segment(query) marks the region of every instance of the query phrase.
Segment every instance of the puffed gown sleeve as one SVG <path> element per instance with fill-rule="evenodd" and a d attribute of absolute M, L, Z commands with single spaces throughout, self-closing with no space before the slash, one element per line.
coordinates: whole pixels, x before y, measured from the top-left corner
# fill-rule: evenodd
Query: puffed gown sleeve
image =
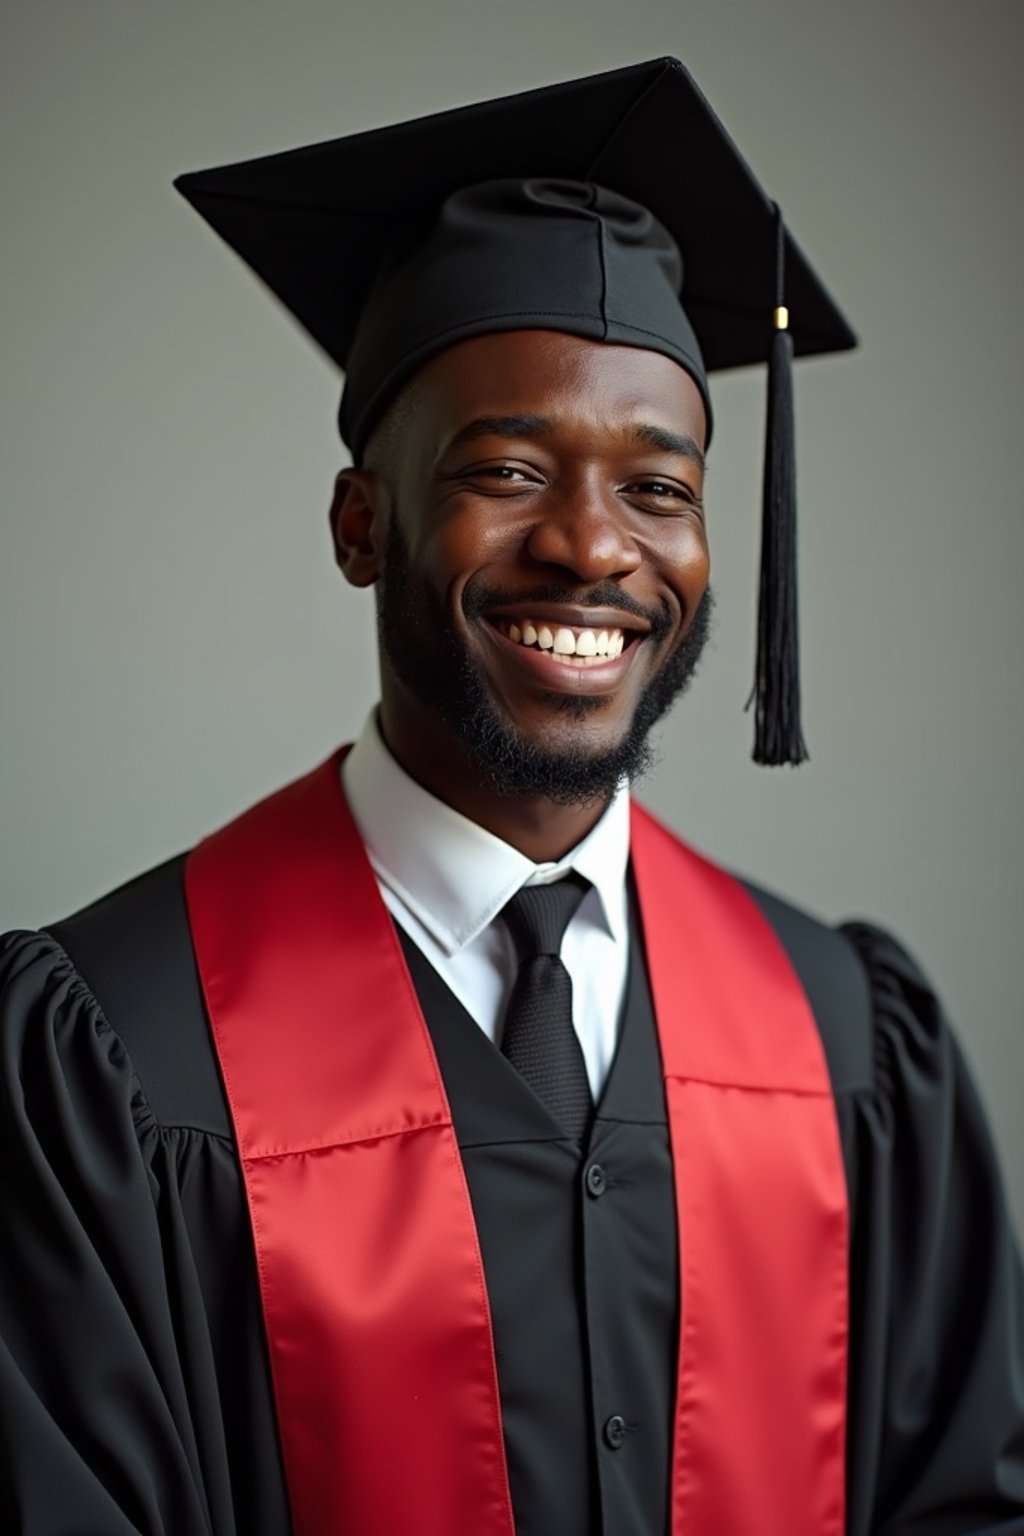
<path fill-rule="evenodd" d="M 0 941 L 0 1030 L 2 1037 L 0 1125 L 0 1530 L 40 1536 L 232 1536 L 236 1530 L 213 1360 L 205 1341 L 194 1256 L 180 1237 L 180 1190 L 189 1179 L 210 1180 L 209 1148 L 157 1136 L 146 1100 L 123 1047 L 63 951 L 47 935 L 21 934 Z"/>
<path fill-rule="evenodd" d="M 863 923 L 845 928 L 868 976 L 873 1017 L 873 1055 L 869 1082 L 836 1096 L 850 1185 L 852 1229 L 848 1532 L 853 1536 L 1007 1536 L 1024 1533 L 1024 1287 L 1021 1265 L 985 1116 L 960 1050 L 928 981 L 894 939 Z"/>

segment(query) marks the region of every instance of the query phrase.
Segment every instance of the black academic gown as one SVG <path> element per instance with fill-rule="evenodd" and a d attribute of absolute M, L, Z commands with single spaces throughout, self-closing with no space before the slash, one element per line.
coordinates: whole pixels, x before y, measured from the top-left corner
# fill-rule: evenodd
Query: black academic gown
<path fill-rule="evenodd" d="M 46 933 L 10 935 L 0 943 L 0 1153 L 4 1184 L 0 1213 L 0 1529 L 46 1536 L 284 1536 L 289 1524 L 244 1193 L 189 943 L 178 860 Z M 863 925 L 832 933 L 762 893 L 755 893 L 798 970 L 818 1018 L 835 1094 L 851 1208 L 851 1335 L 848 1449 L 848 1532 L 911 1536 L 1024 1532 L 1024 1288 L 982 1111 L 951 1033 L 923 976 L 889 937 Z"/>

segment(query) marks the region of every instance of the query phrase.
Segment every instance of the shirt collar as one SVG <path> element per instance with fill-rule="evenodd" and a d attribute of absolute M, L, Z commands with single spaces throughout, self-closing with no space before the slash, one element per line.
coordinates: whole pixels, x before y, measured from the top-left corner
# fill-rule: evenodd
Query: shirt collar
<path fill-rule="evenodd" d="M 404 771 L 385 746 L 373 711 L 342 766 L 343 789 L 376 874 L 405 905 L 447 954 L 454 954 L 478 936 L 524 884 L 553 882 L 573 869 L 590 882 L 598 894 L 603 920 L 615 942 L 625 941 L 627 930 L 625 877 L 629 854 L 629 795 L 624 783 L 587 837 L 557 863 L 536 864 L 519 851 L 430 794 Z"/>

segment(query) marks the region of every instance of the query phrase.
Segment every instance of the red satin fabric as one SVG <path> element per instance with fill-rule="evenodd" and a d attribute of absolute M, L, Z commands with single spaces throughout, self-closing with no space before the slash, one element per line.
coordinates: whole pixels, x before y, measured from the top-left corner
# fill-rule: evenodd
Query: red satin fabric
<path fill-rule="evenodd" d="M 252 1222 L 295 1536 L 513 1536 L 488 1303 L 466 1183 L 434 1054 L 397 940 L 338 784 L 340 753 L 197 847 L 186 865 L 186 895 L 199 968 L 240 1152 Z M 632 848 L 666 1078 L 679 1214 L 683 1295 L 672 1497 L 672 1536 L 837 1536 L 842 1529 L 847 1298 L 845 1182 L 825 1062 L 809 1006 L 771 930 L 743 889 L 636 810 Z"/>
<path fill-rule="evenodd" d="M 337 757 L 201 844 L 186 862 L 186 890 L 197 959 L 242 1161 L 254 1236 L 295 1536 L 513 1536 L 487 1295 L 467 1187 L 434 1054 L 400 949 L 340 790 Z"/>
<path fill-rule="evenodd" d="M 676 1181 L 682 1303 L 672 1487 L 672 1536 L 842 1536 L 845 1520 L 845 1443 L 848 1311 L 848 1214 L 845 1176 L 827 1065 L 810 1006 L 774 933 L 748 894 L 735 880 L 689 851 L 648 815 L 634 806 L 631 844 L 662 1051 Z"/>

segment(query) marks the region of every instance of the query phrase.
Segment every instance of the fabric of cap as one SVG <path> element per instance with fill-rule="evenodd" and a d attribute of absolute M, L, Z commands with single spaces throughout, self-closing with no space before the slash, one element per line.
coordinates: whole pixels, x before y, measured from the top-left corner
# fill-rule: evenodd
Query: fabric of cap
<path fill-rule="evenodd" d="M 451 194 L 492 182 L 591 184 L 640 206 L 671 236 L 684 264 L 683 305 L 706 371 L 765 362 L 775 301 L 776 220 L 774 207 L 691 77 L 678 60 L 664 58 L 274 155 L 181 176 L 175 186 L 252 268 L 342 369 L 351 366 L 353 348 L 369 319 L 367 303 L 396 249 L 407 249 L 432 223 Z M 795 356 L 843 350 L 856 344 L 854 334 L 787 229 L 785 240 L 786 297 Z"/>
<path fill-rule="evenodd" d="M 505 178 L 452 192 L 429 223 L 390 254 L 365 303 L 348 356 L 347 381 L 339 415 L 342 436 L 358 461 L 374 425 L 406 380 L 441 350 L 474 336 L 513 329 L 557 330 L 600 341 L 647 348 L 667 354 L 691 375 L 703 395 L 710 436 L 711 409 L 700 346 L 678 297 L 683 283 L 683 260 L 671 235 L 646 208 L 619 194 L 592 183 L 536 178 L 521 180 Z"/>

